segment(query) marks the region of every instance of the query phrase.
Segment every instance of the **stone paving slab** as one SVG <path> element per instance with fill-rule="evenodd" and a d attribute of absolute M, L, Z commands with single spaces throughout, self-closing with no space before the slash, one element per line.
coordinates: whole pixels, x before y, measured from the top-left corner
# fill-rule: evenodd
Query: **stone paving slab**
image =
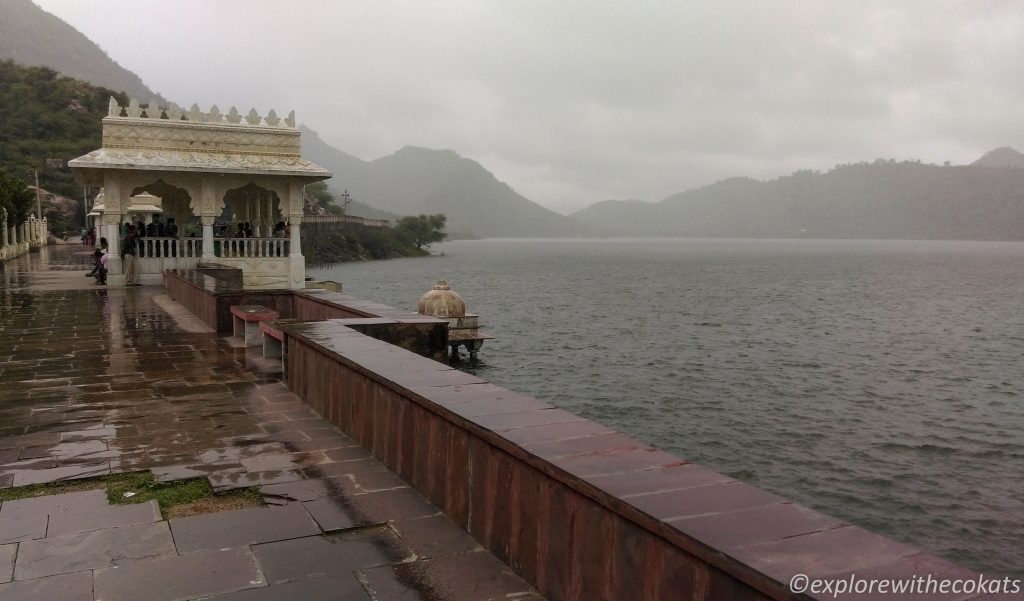
<path fill-rule="evenodd" d="M 48 516 L 44 514 L 40 515 L 5 518 L 0 516 L 0 544 L 4 544 L 41 538 L 45 537 L 48 520 Z"/>
<path fill-rule="evenodd" d="M 5 545 L 0 545 L 0 583 L 10 582 L 13 578 L 14 566 L 18 548 L 18 544 L 9 544 Z"/>
<path fill-rule="evenodd" d="M 416 490 L 407 487 L 355 495 L 345 498 L 355 517 L 374 523 L 379 523 L 425 517 L 438 514 L 440 510 L 435 506 L 431 504 Z"/>
<path fill-rule="evenodd" d="M 162 466 L 155 466 L 150 469 L 157 482 L 169 482 L 200 477 L 223 476 L 244 472 L 245 468 L 240 464 L 229 462 L 204 463 L 185 465 L 177 464 Z"/>
<path fill-rule="evenodd" d="M 161 519 L 159 504 L 154 499 L 144 503 L 121 505 L 108 505 L 101 507 L 70 507 L 50 512 L 47 536 L 52 537 L 59 535 L 134 524 L 140 524 L 156 522 Z"/>
<path fill-rule="evenodd" d="M 166 522 L 101 529 L 20 543 L 15 568 L 15 579 L 21 580 L 119 565 L 135 560 L 156 557 L 175 555 L 175 548 Z"/>
<path fill-rule="evenodd" d="M 490 554 L 482 550 L 452 556 L 385 567 L 364 571 L 368 587 L 383 592 L 376 599 L 406 599 L 395 595 L 410 584 L 417 590 L 430 590 L 436 597 L 452 601 L 494 601 L 510 599 L 517 601 L 544 601 L 541 597 L 524 581 Z"/>
<path fill-rule="evenodd" d="M 375 523 L 364 519 L 354 518 L 351 511 L 346 509 L 342 500 L 333 498 L 326 498 L 305 502 L 301 504 L 325 533 L 349 529 L 359 526 L 369 525 Z"/>
<path fill-rule="evenodd" d="M 403 542 L 421 558 L 433 558 L 478 550 L 482 549 L 471 536 L 456 526 L 447 515 L 440 514 L 434 516 L 412 519 L 393 523 L 392 528 L 402 538 Z"/>
<path fill-rule="evenodd" d="M 184 554 L 203 550 L 216 549 L 306 537 L 321 534 L 320 529 L 300 503 L 277 507 L 260 507 L 174 519 L 169 522 L 178 552 Z"/>
<path fill-rule="evenodd" d="M 355 570 L 402 562 L 411 556 L 393 533 L 383 528 L 358 532 L 346 535 L 309 537 L 254 546 L 253 550 L 269 582 L 274 583 L 317 576 L 351 572 Z"/>
<path fill-rule="evenodd" d="M 284 454 L 268 454 L 245 458 L 238 460 L 247 471 L 256 472 L 263 472 L 273 470 L 280 470 L 295 469 L 298 467 L 296 462 L 298 458 L 295 454 L 288 453 Z"/>
<path fill-rule="evenodd" d="M 261 472 L 246 472 L 219 474 L 215 474 L 208 477 L 210 484 L 214 491 L 218 493 L 257 486 L 297 481 L 305 478 L 304 474 L 296 469 L 281 469 Z"/>
<path fill-rule="evenodd" d="M 209 598 L 209 601 L 284 601 L 288 600 L 301 601 L 374 601 L 354 574 L 342 574 L 309 578 L 273 585 L 263 588 L 254 588 Z M 407 601 L 412 601 L 421 597 L 417 596 L 407 597 Z"/>
<path fill-rule="evenodd" d="M 39 470 L 33 469 L 19 469 L 10 471 L 14 477 L 12 483 L 13 487 L 67 480 L 96 477 L 111 474 L 109 462 L 98 465 L 71 465 Z"/>
<path fill-rule="evenodd" d="M 266 586 L 266 581 L 248 547 L 238 547 L 229 549 L 206 551 L 180 556 L 146 561 L 94 571 L 94 587 L 95 601 L 172 601 L 205 597 L 255 587 Z"/>
<path fill-rule="evenodd" d="M 88 490 L 57 495 L 26 498 L 4 502 L 0 508 L 0 518 L 10 518 L 40 516 L 47 516 L 51 514 L 72 509 L 85 511 L 90 509 L 108 507 L 108 501 L 104 490 Z"/>
<path fill-rule="evenodd" d="M 0 601 L 94 601 L 93 592 L 93 572 L 85 571 L 29 580 L 15 581 L 5 584 L 0 584 Z"/>
<path fill-rule="evenodd" d="M 265 499 L 269 497 L 277 497 L 287 501 L 297 501 L 301 502 L 317 500 L 341 494 L 337 484 L 328 479 L 307 479 L 285 483 L 261 486 L 261 492 Z"/>

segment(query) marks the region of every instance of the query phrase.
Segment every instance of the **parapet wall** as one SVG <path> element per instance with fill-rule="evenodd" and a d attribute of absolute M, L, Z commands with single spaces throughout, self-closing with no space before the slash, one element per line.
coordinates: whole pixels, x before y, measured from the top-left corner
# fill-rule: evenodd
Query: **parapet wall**
<path fill-rule="evenodd" d="M 790 595 L 787 584 L 793 575 L 909 578 L 921 575 L 971 577 L 969 570 L 822 514 L 654 448 L 601 425 L 356 332 L 339 321 L 283 325 L 287 349 L 286 381 L 294 392 L 415 487 L 483 545 L 553 601 L 580 599 L 744 601 L 758 599 L 833 598 Z"/>
<path fill-rule="evenodd" d="M 277 311 L 282 318 L 313 322 L 330 319 L 343 320 L 343 326 L 437 361 L 443 361 L 447 358 L 448 334 L 448 321 L 400 310 L 381 304 L 353 298 L 343 294 L 317 290 L 300 291 L 282 290 L 258 290 L 241 287 L 241 273 L 239 269 L 221 265 L 207 265 L 194 269 L 165 270 L 164 285 L 170 297 L 201 319 L 206 325 L 220 333 L 230 333 L 233 329 L 233 319 L 229 309 L 236 305 L 262 305 Z"/>

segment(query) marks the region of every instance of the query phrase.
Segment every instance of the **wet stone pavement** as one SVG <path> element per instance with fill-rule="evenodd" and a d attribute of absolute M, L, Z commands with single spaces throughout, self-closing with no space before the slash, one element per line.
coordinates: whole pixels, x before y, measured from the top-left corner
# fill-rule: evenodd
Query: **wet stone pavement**
<path fill-rule="evenodd" d="M 258 485 L 267 506 L 163 520 L 154 501 L 133 505 L 109 505 L 103 491 L 87 491 L 4 502 L 0 507 L 0 600 L 161 600 L 184 599 L 253 600 L 299 599 L 466 600 L 504 599 L 538 601 L 541 597 L 408 485 L 292 395 L 280 381 L 277 369 L 227 338 L 219 338 L 157 287 L 107 289 L 82 276 L 92 259 L 81 245 L 60 245 L 9 262 L 0 267 L 0 488 L 147 470 L 163 481 L 206 476 L 217 492 Z"/>

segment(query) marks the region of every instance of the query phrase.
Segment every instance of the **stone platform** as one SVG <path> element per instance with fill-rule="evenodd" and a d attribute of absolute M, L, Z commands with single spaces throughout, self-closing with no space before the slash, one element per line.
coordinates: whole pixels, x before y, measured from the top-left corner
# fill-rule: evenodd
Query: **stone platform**
<path fill-rule="evenodd" d="M 4 263 L 0 270 L 0 488 L 146 469 L 164 480 L 206 476 L 217 491 L 259 485 L 268 506 L 163 521 L 153 504 L 109 506 L 102 492 L 90 491 L 6 502 L 0 505 L 0 601 L 8 599 L 325 599 L 540 600 L 540 596 L 407 484 L 295 397 L 251 350 L 235 348 L 155 287 L 107 289 L 82 276 L 92 259 L 81 245 L 60 245 Z"/>

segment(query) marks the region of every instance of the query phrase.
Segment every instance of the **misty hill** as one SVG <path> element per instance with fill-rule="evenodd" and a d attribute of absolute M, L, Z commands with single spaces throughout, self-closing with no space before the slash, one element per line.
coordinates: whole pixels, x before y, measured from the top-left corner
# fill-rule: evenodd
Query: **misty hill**
<path fill-rule="evenodd" d="M 975 166 L 1005 168 L 1024 168 L 1024 154 L 1021 153 L 1010 147 L 1002 147 L 986 153 L 971 165 Z"/>
<path fill-rule="evenodd" d="M 115 95 L 121 103 L 127 100 L 123 94 L 68 77 L 63 77 L 47 67 L 25 67 L 3 59 L 0 63 L 0 115 L 4 116 L 0 121 L 0 167 L 10 175 L 31 182 L 33 170 L 39 170 L 40 187 L 62 195 L 80 199 L 82 189 L 67 168 L 43 168 L 46 159 L 70 160 L 96 149 L 101 145 L 101 120 L 106 115 L 110 97 Z"/>
<path fill-rule="evenodd" d="M 724 237 L 928 239 L 1024 240 L 1024 170 L 976 166 L 940 166 L 911 161 L 878 160 L 873 163 L 841 165 L 826 173 L 802 171 L 769 182 L 736 177 L 667 198 L 659 203 L 608 201 L 593 205 L 572 215 L 610 235 Z"/>
<path fill-rule="evenodd" d="M 148 88 L 137 75 L 117 64 L 97 45 L 71 26 L 52 14 L 46 12 L 29 0 L 4 0 L 0 10 L 0 59 L 9 59 L 20 64 L 30 66 L 46 66 L 64 75 L 117 91 L 122 91 L 144 103 L 154 99 L 161 101 L 166 100 Z"/>
<path fill-rule="evenodd" d="M 371 161 L 364 161 L 328 145 L 311 130 L 303 128 L 303 155 L 332 172 L 335 176 L 327 182 L 336 196 L 346 189 L 356 200 L 390 212 L 404 215 L 444 213 L 448 218 L 448 230 L 454 235 L 470 235 L 481 237 L 569 236 L 578 234 L 585 229 L 571 219 L 540 206 L 517 193 L 475 161 L 460 156 L 453 151 L 406 147 L 388 156 Z"/>

